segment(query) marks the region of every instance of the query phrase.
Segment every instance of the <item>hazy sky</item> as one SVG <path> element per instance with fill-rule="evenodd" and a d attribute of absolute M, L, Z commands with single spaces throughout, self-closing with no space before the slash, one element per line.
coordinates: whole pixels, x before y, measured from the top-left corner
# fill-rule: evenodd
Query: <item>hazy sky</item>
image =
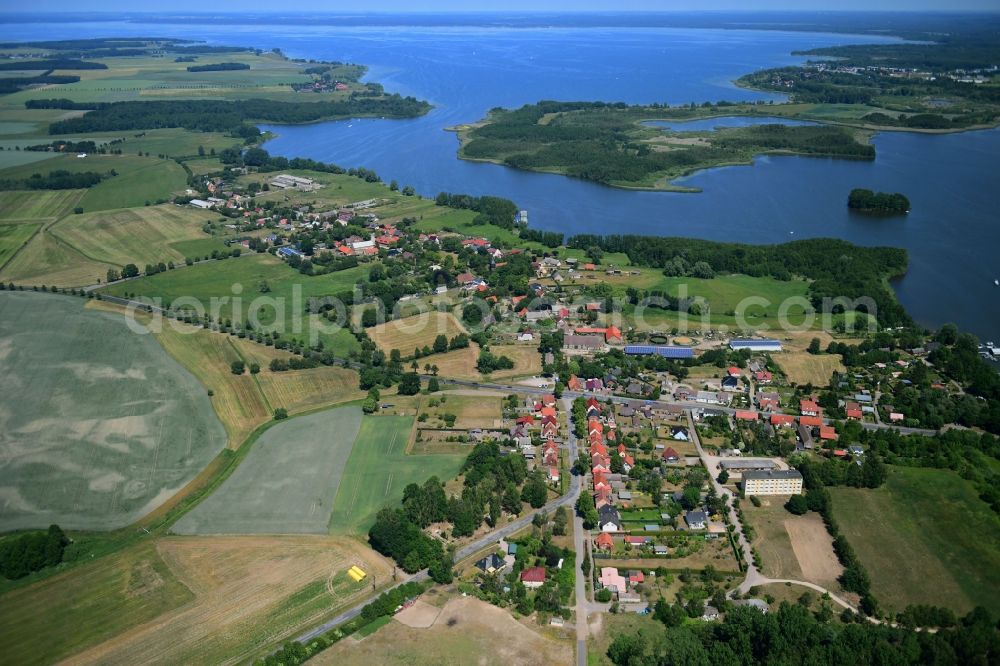
<path fill-rule="evenodd" d="M 493 0 L 485 2 L 471 2 L 467 0 L 349 0 L 345 1 L 299 0 L 286 4 L 260 0 L 217 0 L 207 3 L 202 0 L 156 0 L 137 3 L 132 0 L 90 0 L 82 3 L 77 0 L 36 0 L 23 3 L 0 2 L 0 12 L 93 11 L 117 11 L 128 12 L 147 11 L 170 12 L 183 11 L 204 12 L 246 11 L 257 12 L 326 11 L 330 12 L 473 11 L 611 11 L 634 10 L 642 11 L 755 10 L 830 10 L 925 11 L 1000 10 L 997 0 L 624 0 Z"/>

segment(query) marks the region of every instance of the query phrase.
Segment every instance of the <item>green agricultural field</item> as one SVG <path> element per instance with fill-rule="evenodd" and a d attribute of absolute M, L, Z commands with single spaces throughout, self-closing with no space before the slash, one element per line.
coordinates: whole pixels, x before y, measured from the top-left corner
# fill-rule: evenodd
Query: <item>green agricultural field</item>
<path fill-rule="evenodd" d="M 153 336 L 134 334 L 121 316 L 84 308 L 82 299 L 30 292 L 0 292 L 0 394 L 5 398 L 0 414 L 0 474 L 0 531 L 47 526 L 53 522 L 70 529 L 110 529 L 127 525 L 156 508 L 197 475 L 225 445 L 226 435 L 200 383 L 158 345 Z"/>
<path fill-rule="evenodd" d="M 0 170 L 0 179 L 25 179 L 36 173 L 46 173 L 57 170 L 65 170 L 75 173 L 92 171 L 105 174 L 114 170 L 117 174 L 86 190 L 79 204 L 88 212 L 92 211 L 142 206 L 147 203 L 169 198 L 172 193 L 186 190 L 186 174 L 181 166 L 172 160 L 132 155 L 91 155 L 82 160 L 73 155 L 61 155 L 41 163 L 30 164 Z"/>
<path fill-rule="evenodd" d="M 141 206 L 159 200 L 167 200 L 173 193 L 182 192 L 186 189 L 187 177 L 182 166 L 171 160 L 163 160 L 152 158 L 142 158 L 145 162 L 133 166 L 115 167 L 119 175 L 106 180 L 87 191 L 80 203 L 86 212 Z"/>
<path fill-rule="evenodd" d="M 28 241 L 41 225 L 39 224 L 26 223 L 22 224 L 0 224 L 0 268 L 2 268 L 19 249 Z"/>
<path fill-rule="evenodd" d="M 1000 518 L 981 500 L 972 486 L 950 470 L 894 467 L 885 486 L 875 490 L 840 487 L 831 489 L 836 520 L 871 577 L 873 591 L 883 609 L 901 610 L 910 604 L 928 604 L 948 607 L 963 614 L 980 604 L 996 615 L 1000 610 Z"/>
<path fill-rule="evenodd" d="M 77 204 L 85 191 L 77 189 L 67 190 L 21 191 L 6 191 L 0 192 L 0 219 L 8 220 L 35 219 L 56 219 L 70 213 Z"/>
<path fill-rule="evenodd" d="M 369 269 L 365 265 L 320 276 L 304 276 L 271 255 L 261 254 L 204 263 L 109 287 L 108 292 L 115 295 L 135 294 L 139 297 L 161 297 L 165 306 L 182 297 L 195 298 L 210 312 L 212 298 L 228 298 L 218 308 L 221 318 L 234 318 L 234 294 L 239 294 L 243 320 L 247 317 L 255 300 L 259 298 L 259 318 L 262 325 L 270 327 L 279 317 L 278 305 L 284 303 L 283 338 L 307 339 L 310 331 L 316 331 L 324 344 L 345 344 L 343 329 L 334 329 L 334 324 L 303 317 L 296 328 L 296 318 L 304 311 L 308 297 L 333 295 L 351 290 L 356 282 L 366 279 Z M 270 291 L 261 294 L 261 287 L 265 282 Z"/>
<path fill-rule="evenodd" d="M 0 169 L 4 169 L 12 167 L 18 167 L 31 164 L 36 164 L 45 160 L 55 157 L 52 153 L 29 151 L 16 151 L 12 149 L 13 143 L 10 150 L 5 146 L 3 151 L 0 151 Z M 4 134 L 0 127 L 0 137 Z"/>
<path fill-rule="evenodd" d="M 43 229 L 0 270 L 0 279 L 22 285 L 53 285 L 63 287 L 75 287 L 95 284 L 105 279 L 109 268 L 121 268 L 117 266 L 92 260 L 60 241 Z"/>
<path fill-rule="evenodd" d="M 683 277 L 665 277 L 657 271 L 643 269 L 642 275 L 600 278 L 620 290 L 630 287 L 647 290 L 667 292 L 670 296 L 703 299 L 708 303 L 709 310 L 698 315 L 689 315 L 688 322 L 699 323 L 704 319 L 711 325 L 736 325 L 738 313 L 749 326 L 766 325 L 777 327 L 779 310 L 786 299 L 794 298 L 799 300 L 785 309 L 789 320 L 794 325 L 801 323 L 808 286 L 807 282 L 800 280 L 781 281 L 768 277 L 753 277 L 739 274 L 721 275 L 711 279 Z M 669 327 L 676 324 L 679 316 L 677 312 L 646 307 L 643 314 L 647 328 Z M 629 307 L 624 311 L 628 317 L 634 315 L 634 308 Z M 759 303 L 762 298 L 766 303 Z"/>
<path fill-rule="evenodd" d="M 169 612 L 193 599 L 194 595 L 173 573 L 160 556 L 153 544 L 149 542 L 118 554 L 100 559 L 32 586 L 14 590 L 4 595 L 0 604 L 0 650 L 8 663 L 27 664 L 53 663 L 86 647 Z M 45 641 L 36 640 L 44 634 Z"/>
<path fill-rule="evenodd" d="M 207 499 L 179 520 L 171 529 L 177 534 L 266 534 L 325 533 L 335 497 L 362 419 L 360 407 L 344 407 L 295 418 L 269 429 L 253 444 L 253 448 L 237 470 Z"/>
<path fill-rule="evenodd" d="M 190 240 L 178 241 L 171 243 L 170 247 L 180 255 L 185 258 L 192 258 L 194 259 L 210 257 L 213 251 L 229 251 L 230 249 L 221 238 L 214 236 L 210 237 L 204 235 L 200 238 Z"/>
<path fill-rule="evenodd" d="M 677 297 L 686 292 L 687 297 L 705 298 L 713 312 L 726 313 L 737 311 L 749 299 L 765 299 L 771 303 L 767 306 L 749 305 L 746 311 L 754 313 L 766 313 L 771 316 L 777 316 L 778 307 L 786 298 L 802 298 L 806 296 L 808 284 L 801 280 L 780 281 L 770 277 L 753 277 L 739 274 L 721 275 L 709 280 L 689 277 L 666 277 L 648 269 L 643 277 L 653 278 L 646 283 L 646 289 L 667 291 L 671 296 Z"/>
<path fill-rule="evenodd" d="M 409 455 L 405 453 L 413 422 L 413 416 L 366 416 L 348 460 L 345 475 L 339 486 L 329 525 L 332 534 L 358 535 L 366 534 L 379 510 L 387 506 L 392 506 L 401 501 L 404 488 L 411 483 L 422 483 L 432 476 L 437 476 L 444 481 L 456 476 L 467 455 L 443 454 Z"/>
<path fill-rule="evenodd" d="M 216 218 L 212 213 L 187 206 L 183 207 L 170 204 L 155 206 L 123 209 L 67 216 L 51 227 L 49 232 L 66 244 L 93 260 L 123 266 L 128 263 L 134 263 L 141 267 L 145 264 L 172 261 L 182 263 L 190 247 L 187 243 L 208 241 L 214 249 L 225 247 L 222 242 L 203 233 L 203 226 Z M 183 245 L 185 251 L 178 249 L 174 245 Z"/>

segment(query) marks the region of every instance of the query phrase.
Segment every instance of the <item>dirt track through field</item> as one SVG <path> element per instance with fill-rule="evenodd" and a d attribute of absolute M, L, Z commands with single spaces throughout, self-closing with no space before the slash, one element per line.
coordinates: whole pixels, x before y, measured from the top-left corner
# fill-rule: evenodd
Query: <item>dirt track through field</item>
<path fill-rule="evenodd" d="M 67 664 L 128 664 L 235 663 L 252 659 L 269 645 L 371 593 L 370 582 L 355 584 L 346 577 L 346 569 L 355 564 L 382 581 L 389 579 L 390 566 L 383 558 L 353 540 L 324 537 L 297 536 L 293 537 L 172 537 L 159 540 L 158 551 L 169 568 L 197 597 L 192 601 L 63 662 Z"/>

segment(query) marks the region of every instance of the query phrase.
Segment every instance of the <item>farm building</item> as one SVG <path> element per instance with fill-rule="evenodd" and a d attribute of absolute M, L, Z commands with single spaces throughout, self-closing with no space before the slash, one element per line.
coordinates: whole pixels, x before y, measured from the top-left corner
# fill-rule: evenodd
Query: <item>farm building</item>
<path fill-rule="evenodd" d="M 283 174 L 272 178 L 269 185 L 281 189 L 297 189 L 305 191 L 311 191 L 319 188 L 321 186 L 312 179 L 299 177 L 287 174 Z"/>
<path fill-rule="evenodd" d="M 761 352 L 778 352 L 782 351 L 782 344 L 780 341 L 771 339 L 732 339 L 729 343 L 730 350 L 737 351 L 745 349 L 750 351 Z"/>
<path fill-rule="evenodd" d="M 694 357 L 693 349 L 686 347 L 651 345 L 628 345 L 623 348 L 626 355 L 658 355 L 666 358 L 675 359 L 689 359 Z"/>

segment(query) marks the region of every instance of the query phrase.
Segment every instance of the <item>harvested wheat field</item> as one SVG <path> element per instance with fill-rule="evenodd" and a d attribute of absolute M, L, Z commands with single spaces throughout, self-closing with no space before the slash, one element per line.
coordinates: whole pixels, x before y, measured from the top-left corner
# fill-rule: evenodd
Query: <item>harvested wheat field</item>
<path fill-rule="evenodd" d="M 419 314 L 378 325 L 367 329 L 369 336 L 379 347 L 387 353 L 394 349 L 399 349 L 403 356 L 410 356 L 415 348 L 432 347 L 437 335 L 445 335 L 449 340 L 460 333 L 467 333 L 465 329 L 452 314 L 434 311 Z M 426 361 L 433 363 L 438 356 L 431 356 Z"/>
<path fill-rule="evenodd" d="M 235 537 L 168 537 L 158 541 L 158 552 L 175 577 L 194 593 L 194 600 L 64 661 L 69 664 L 229 664 L 249 661 L 301 630 L 364 598 L 371 593 L 371 578 L 356 584 L 345 573 L 353 565 L 358 565 L 378 581 L 389 581 L 391 568 L 388 562 L 361 544 L 351 539 L 322 537 Z"/>
<path fill-rule="evenodd" d="M 833 372 L 844 372 L 845 368 L 839 355 L 833 355 L 823 354 L 815 355 L 804 352 L 787 352 L 789 353 L 776 354 L 772 357 L 791 382 L 802 385 L 810 383 L 816 386 L 825 386 L 829 384 Z"/>
<path fill-rule="evenodd" d="M 513 619 L 507 611 L 470 597 L 449 600 L 430 628 L 413 628 L 394 620 L 372 635 L 360 640 L 348 638 L 314 657 L 311 662 L 317 665 L 358 666 L 405 664 L 503 666 L 570 664 L 573 660 L 573 644 L 569 641 L 560 642 L 543 636 Z"/>
<path fill-rule="evenodd" d="M 429 363 L 438 367 L 438 373 L 441 377 L 459 379 L 478 379 L 482 377 L 476 368 L 476 364 L 479 352 L 478 347 L 474 344 L 467 348 L 430 356 L 420 360 L 421 363 Z"/>
<path fill-rule="evenodd" d="M 489 375 L 493 379 L 498 379 L 528 375 L 536 375 L 542 373 L 542 359 L 535 345 L 498 345 L 490 347 L 490 352 L 497 356 L 506 356 L 514 360 L 514 368 L 509 370 L 500 370 Z"/>

